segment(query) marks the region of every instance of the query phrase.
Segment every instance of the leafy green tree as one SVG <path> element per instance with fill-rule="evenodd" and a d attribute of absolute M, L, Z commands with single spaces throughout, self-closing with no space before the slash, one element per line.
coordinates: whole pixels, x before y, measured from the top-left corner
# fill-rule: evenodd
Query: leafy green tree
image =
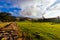
<path fill-rule="evenodd" d="M 15 21 L 17 19 L 15 17 L 10 14 L 12 13 L 1 12 L 0 15 L 0 19 L 2 22 L 11 21 Z"/>

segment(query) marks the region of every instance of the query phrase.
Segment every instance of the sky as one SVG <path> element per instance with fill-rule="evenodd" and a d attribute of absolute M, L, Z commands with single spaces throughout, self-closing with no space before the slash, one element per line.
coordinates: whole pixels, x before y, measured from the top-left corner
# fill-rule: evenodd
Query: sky
<path fill-rule="evenodd" d="M 17 0 L 13 2 L 13 0 L 0 0 L 0 12 L 8 12 L 12 14 L 14 16 L 20 16 L 19 11 L 22 9 L 16 5 L 18 4 Z"/>
<path fill-rule="evenodd" d="M 60 0 L 0 0 L 0 12 L 9 12 L 14 16 L 20 16 L 25 17 L 38 18 L 42 18 L 42 14 L 45 18 L 51 18 L 60 16 Z"/>

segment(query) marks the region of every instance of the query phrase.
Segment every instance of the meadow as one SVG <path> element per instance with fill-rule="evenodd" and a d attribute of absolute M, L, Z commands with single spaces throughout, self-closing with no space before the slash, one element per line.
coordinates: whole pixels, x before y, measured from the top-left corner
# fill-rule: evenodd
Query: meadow
<path fill-rule="evenodd" d="M 20 31 L 25 32 L 26 32 L 28 36 L 29 36 L 34 40 L 60 40 L 60 24 L 59 23 L 57 24 L 58 23 L 46 22 L 33 22 L 25 21 L 23 22 L 17 22 L 18 28 L 19 26 Z"/>

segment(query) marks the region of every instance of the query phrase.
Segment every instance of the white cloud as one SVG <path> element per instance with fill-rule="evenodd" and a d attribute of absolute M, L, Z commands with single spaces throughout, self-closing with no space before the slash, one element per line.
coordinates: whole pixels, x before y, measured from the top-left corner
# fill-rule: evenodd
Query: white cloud
<path fill-rule="evenodd" d="M 44 13 L 44 12 L 47 13 L 44 15 L 46 18 L 50 18 L 50 17 L 56 17 L 56 16 L 60 16 L 60 6 L 59 6 L 60 4 L 58 4 L 50 8 L 50 10 L 45 10 L 50 7 L 53 3 L 56 2 L 56 0 L 8 0 L 11 1 L 11 3 L 13 3 L 14 7 L 22 8 L 22 12 L 24 10 L 24 13 L 22 13 L 20 12 L 20 14 L 21 16 L 26 16 L 29 17 L 30 16 L 30 17 L 40 17 L 41 18 L 42 17 L 41 15 L 42 15 L 42 13 Z M 26 13 L 26 12 L 29 12 L 29 13 Z M 31 8 L 32 6 L 33 8 Z M 31 9 L 30 8 L 31 8 Z M 45 11 L 46 11 L 46 12 Z M 21 14 L 22 14 L 22 15 Z"/>
<path fill-rule="evenodd" d="M 56 4 L 58 5 L 55 5 L 48 10 L 60 10 L 60 4 Z"/>
<path fill-rule="evenodd" d="M 45 15 L 43 15 L 47 18 L 57 17 L 60 16 L 60 4 L 58 4 L 54 6 L 49 10 L 47 10 Z"/>
<path fill-rule="evenodd" d="M 23 8 L 23 10 L 25 10 L 25 12 L 24 13 L 21 13 L 23 16 L 34 16 L 34 17 L 42 17 L 42 15 L 46 11 L 47 11 L 46 8 L 53 4 L 56 0 L 46 0 L 46 1 L 45 0 L 32 0 L 27 2 L 27 1 L 23 1 L 23 3 L 19 4 Z M 27 9 L 32 13 L 30 13 L 31 15 L 28 15 L 29 13 L 28 14 L 26 13 L 27 12 Z M 32 9 L 31 7 L 33 7 Z M 26 8 L 28 8 L 26 9 Z M 33 10 L 31 11 L 31 10 Z M 30 8 L 31 8 L 31 9 Z"/>
<path fill-rule="evenodd" d="M 51 10 L 53 11 L 49 11 L 45 12 L 48 13 L 44 15 L 46 19 L 47 18 L 52 18 L 60 16 L 60 10 Z"/>

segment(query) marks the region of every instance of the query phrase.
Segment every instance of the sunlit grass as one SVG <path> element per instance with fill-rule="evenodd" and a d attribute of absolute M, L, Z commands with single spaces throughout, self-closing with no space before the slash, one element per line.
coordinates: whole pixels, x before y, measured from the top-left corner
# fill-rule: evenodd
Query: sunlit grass
<path fill-rule="evenodd" d="M 30 22 L 26 21 L 28 22 L 17 22 L 17 25 L 18 23 L 20 30 L 21 28 L 23 32 L 24 31 L 28 33 L 28 34 L 32 34 L 34 36 L 33 34 L 40 35 L 40 39 L 36 38 L 32 38 L 35 40 L 35 39 L 38 40 L 60 40 L 60 24 L 56 24 L 49 22 Z"/>
<path fill-rule="evenodd" d="M 0 28 L 2 28 L 9 24 L 11 22 L 0 22 Z"/>

